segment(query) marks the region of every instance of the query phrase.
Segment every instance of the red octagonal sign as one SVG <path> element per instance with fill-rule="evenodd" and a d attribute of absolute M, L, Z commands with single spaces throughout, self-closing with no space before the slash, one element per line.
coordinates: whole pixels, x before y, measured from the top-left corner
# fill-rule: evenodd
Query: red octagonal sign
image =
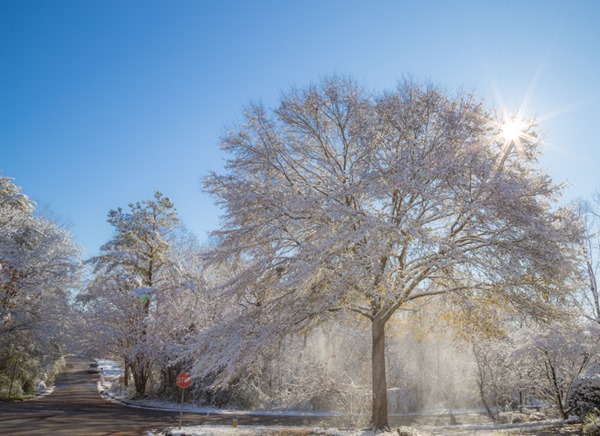
<path fill-rule="evenodd" d="M 182 372 L 177 376 L 176 380 L 176 384 L 181 388 L 184 389 L 189 387 L 192 383 L 192 375 L 186 372 Z"/>

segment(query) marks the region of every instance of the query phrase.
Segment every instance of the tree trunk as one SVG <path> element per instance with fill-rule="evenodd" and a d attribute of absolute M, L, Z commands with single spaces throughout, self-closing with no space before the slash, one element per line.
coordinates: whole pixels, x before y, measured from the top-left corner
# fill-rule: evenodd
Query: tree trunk
<path fill-rule="evenodd" d="M 127 387 L 129 386 L 130 370 L 130 366 L 127 360 L 125 361 L 124 380 L 124 386 Z"/>
<path fill-rule="evenodd" d="M 387 382 L 386 381 L 385 355 L 385 327 L 386 321 L 376 318 L 372 322 L 372 409 L 371 428 L 377 430 L 389 430 L 388 417 Z"/>
<path fill-rule="evenodd" d="M 474 356 L 477 366 L 478 372 L 477 383 L 479 390 L 480 398 L 482 403 L 489 418 L 495 423 L 499 420 L 493 412 L 486 398 L 485 388 L 486 382 L 486 378 L 485 363 L 488 361 L 485 355 L 475 344 L 474 338 L 471 343 L 472 345 L 473 356 Z M 496 392 L 494 388 L 494 397 L 496 397 Z"/>
<path fill-rule="evenodd" d="M 136 392 L 135 394 L 135 398 L 143 398 L 145 394 L 145 391 L 148 379 L 148 373 L 144 365 L 140 365 L 142 366 L 136 368 L 134 367 L 132 372 L 133 372 L 134 383 Z"/>
<path fill-rule="evenodd" d="M 480 398 L 483 405 L 485 409 L 487 415 L 492 421 L 493 422 L 497 424 L 498 420 L 496 416 L 492 411 L 492 410 L 487 401 L 486 398 L 484 390 L 484 385 L 483 381 L 480 380 L 478 383 Z"/>
<path fill-rule="evenodd" d="M 131 366 L 131 372 L 132 372 L 135 389 L 136 391 L 135 398 L 143 398 L 145 394 L 146 386 L 149 378 L 150 372 L 150 365 L 145 360 L 143 355 L 136 356 L 135 362 Z"/>

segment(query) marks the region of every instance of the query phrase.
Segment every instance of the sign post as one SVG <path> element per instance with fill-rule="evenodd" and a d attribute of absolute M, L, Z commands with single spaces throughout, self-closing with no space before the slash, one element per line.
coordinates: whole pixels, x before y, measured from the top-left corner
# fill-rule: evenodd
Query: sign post
<path fill-rule="evenodd" d="M 176 383 L 181 389 L 181 403 L 179 423 L 179 430 L 182 426 L 182 419 L 184 399 L 184 395 L 185 389 L 189 387 L 193 383 L 192 378 L 190 374 L 186 372 L 181 372 L 176 379 Z"/>

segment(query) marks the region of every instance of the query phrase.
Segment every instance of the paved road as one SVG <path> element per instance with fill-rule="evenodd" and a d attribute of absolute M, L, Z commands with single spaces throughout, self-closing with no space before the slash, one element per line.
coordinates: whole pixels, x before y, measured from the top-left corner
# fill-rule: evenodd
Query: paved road
<path fill-rule="evenodd" d="M 71 436 L 122 435 L 146 435 L 147 431 L 158 430 L 178 425 L 179 411 L 159 411 L 126 407 L 103 400 L 97 391 L 97 375 L 86 373 L 87 361 L 70 356 L 64 371 L 55 379 L 55 390 L 51 395 L 35 400 L 13 403 L 0 403 L 0 435 L 21 436 L 46 436 L 50 435 Z M 240 419 L 240 425 L 314 425 L 323 418 L 285 416 L 245 416 Z M 184 425 L 220 424 L 231 425 L 231 415 L 207 415 L 184 413 L 183 417 Z"/>

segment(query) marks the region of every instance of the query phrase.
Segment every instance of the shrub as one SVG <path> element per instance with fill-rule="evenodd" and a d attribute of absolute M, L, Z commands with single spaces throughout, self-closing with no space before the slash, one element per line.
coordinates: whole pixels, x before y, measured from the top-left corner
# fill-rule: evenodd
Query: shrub
<path fill-rule="evenodd" d="M 583 427 L 583 434 L 591 436 L 600 436 L 600 417 L 596 414 L 587 414 L 584 420 Z"/>
<path fill-rule="evenodd" d="M 594 377 L 592 378 L 578 379 L 574 382 L 569 395 L 569 406 L 573 413 L 581 417 L 587 416 L 589 414 L 596 414 L 600 409 L 600 378 Z"/>
<path fill-rule="evenodd" d="M 0 400 L 8 400 L 10 392 L 10 399 L 19 399 L 23 398 L 24 394 L 21 383 L 20 379 L 16 378 L 13 381 L 12 386 L 12 390 L 10 389 L 11 385 L 11 377 L 6 375 L 0 374 Z"/>

